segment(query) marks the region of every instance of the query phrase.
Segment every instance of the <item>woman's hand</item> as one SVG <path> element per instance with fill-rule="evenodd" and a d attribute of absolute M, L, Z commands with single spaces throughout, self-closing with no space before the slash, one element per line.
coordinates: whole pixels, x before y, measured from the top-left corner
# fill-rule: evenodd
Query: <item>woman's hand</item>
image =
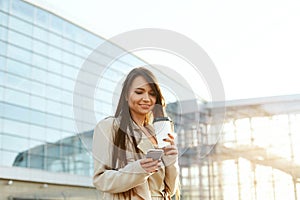
<path fill-rule="evenodd" d="M 140 162 L 140 163 L 142 167 L 147 173 L 156 172 L 157 172 L 161 165 L 161 160 L 153 160 L 153 158 L 144 158 L 146 159 L 142 159 Z"/>
<path fill-rule="evenodd" d="M 175 144 L 174 140 L 174 136 L 172 136 L 169 132 L 168 136 L 170 137 L 164 139 L 165 142 L 169 142 L 171 144 L 167 146 L 166 146 L 163 148 L 165 156 L 166 155 L 176 155 L 178 154 L 178 150 Z"/>

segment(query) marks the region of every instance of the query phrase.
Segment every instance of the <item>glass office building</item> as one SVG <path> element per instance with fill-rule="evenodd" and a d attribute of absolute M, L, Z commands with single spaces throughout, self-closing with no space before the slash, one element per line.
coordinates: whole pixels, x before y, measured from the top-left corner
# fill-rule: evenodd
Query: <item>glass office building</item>
<path fill-rule="evenodd" d="M 0 190 L 1 195 L 12 195 L 11 198 L 61 198 L 69 193 L 61 193 L 58 186 L 56 192 L 41 192 L 39 186 L 21 184 L 19 182 L 48 184 L 44 186 L 48 191 L 50 183 L 71 188 L 72 194 L 77 190 L 77 197 L 85 196 L 81 199 L 91 199 L 98 195 L 94 191 L 87 194 L 83 191 L 78 190 L 79 186 L 88 190 L 93 189 L 91 182 L 91 176 L 93 168 L 92 157 L 89 151 L 89 147 L 82 142 L 81 135 L 91 140 L 94 124 L 87 121 L 79 122 L 85 125 L 86 130 L 78 131 L 73 116 L 73 95 L 78 73 L 88 57 L 104 39 L 52 13 L 23 1 L 17 0 L 0 0 L 0 11 L 0 165 L 1 183 Z M 95 111 L 98 119 L 111 114 L 111 96 L 118 80 L 129 70 L 134 66 L 143 64 L 143 62 L 135 57 L 129 55 L 116 61 L 114 66 L 121 66 L 119 71 L 112 69 L 106 72 L 102 79 L 107 89 L 102 92 L 102 96 L 94 99 L 96 105 L 100 105 L 101 109 Z M 97 76 L 90 71 L 89 76 Z M 93 61 L 95 66 L 102 64 Z M 72 190 L 73 185 L 78 189 Z M 2 187 L 7 184 L 11 187 Z"/>
<path fill-rule="evenodd" d="M 144 61 L 130 54 L 115 59 L 108 69 L 103 72 L 99 71 L 111 57 L 99 48 L 106 40 L 75 24 L 44 9 L 20 0 L 1 0 L 0 5 L 0 196 L 4 199 L 101 199 L 101 194 L 95 190 L 91 182 L 91 177 L 93 169 L 92 156 L 90 152 L 92 135 L 95 122 L 88 117 L 93 115 L 97 121 L 112 114 L 121 80 L 128 71 L 136 66 L 145 65 Z M 169 100 L 167 110 L 175 122 L 180 159 L 182 198 L 192 200 L 202 199 L 217 200 L 264 200 L 283 199 L 296 200 L 300 198 L 300 153 L 299 149 L 300 115 L 300 95 L 294 95 L 281 97 L 244 100 L 226 102 L 226 114 L 224 120 L 211 123 L 211 119 L 223 109 L 216 104 L 200 101 L 173 102 L 173 94 L 167 94 Z M 153 69 L 159 80 L 164 80 L 181 91 L 186 90 L 181 83 L 158 69 Z M 96 93 L 93 97 L 86 95 L 84 91 L 75 89 L 79 85 Z M 79 97 L 85 102 L 92 103 L 94 107 L 84 104 L 76 103 L 78 99 L 73 97 Z M 94 59 L 89 56 L 96 53 L 100 59 Z M 96 85 L 84 80 L 98 80 Z M 201 111 L 195 111 L 195 106 L 199 107 Z M 114 44 L 110 44 L 112 49 L 117 48 Z M 86 79 L 79 79 L 83 73 Z M 223 130 L 214 127 L 223 126 Z M 76 113 L 83 114 L 76 118 Z"/>

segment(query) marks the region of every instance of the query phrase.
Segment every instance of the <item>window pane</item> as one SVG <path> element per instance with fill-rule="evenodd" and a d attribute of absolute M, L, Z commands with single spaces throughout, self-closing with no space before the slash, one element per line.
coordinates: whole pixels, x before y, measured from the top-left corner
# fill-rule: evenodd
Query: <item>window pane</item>
<path fill-rule="evenodd" d="M 16 121 L 7 119 L 3 119 L 3 133 L 15 135 L 17 135 L 21 137 L 29 137 L 30 132 L 29 127 L 30 126 L 29 124 Z"/>
<path fill-rule="evenodd" d="M 33 26 L 25 22 L 15 18 L 16 17 L 11 16 L 9 20 L 10 26 L 10 27 L 14 27 L 11 29 L 18 31 L 18 30 L 22 30 L 22 33 L 29 35 L 32 35 Z"/>
<path fill-rule="evenodd" d="M 56 115 L 61 115 L 61 107 L 62 107 L 61 103 L 55 102 L 51 100 L 47 100 L 46 103 L 47 101 L 46 105 L 47 103 L 46 108 L 46 112 L 48 113 L 52 113 Z M 57 127 L 59 127 L 58 125 Z"/>
<path fill-rule="evenodd" d="M 43 54 L 43 55 L 47 56 L 48 52 L 48 48 L 47 44 L 44 43 L 36 40 L 34 40 L 33 43 L 33 51 L 37 53 Z"/>
<path fill-rule="evenodd" d="M 3 141 L 5 141 L 6 142 L 2 143 L 2 147 L 3 149 L 12 151 L 16 152 L 20 152 L 24 151 L 28 149 L 28 145 L 29 141 L 27 138 L 22 138 L 17 136 L 7 135 L 3 135 L 2 137 Z"/>
<path fill-rule="evenodd" d="M 45 111 L 46 105 L 46 100 L 43 98 L 32 95 L 31 96 L 31 103 L 30 101 L 31 108 L 41 111 Z"/>
<path fill-rule="evenodd" d="M 40 9 L 36 9 L 36 18 L 35 16 L 36 24 L 39 24 L 37 25 L 41 26 L 45 28 L 48 28 L 49 24 L 49 13 L 45 12 L 45 11 Z"/>
<path fill-rule="evenodd" d="M 53 58 L 53 60 L 58 60 L 56 61 L 55 62 L 63 60 L 62 59 L 62 54 L 63 54 L 62 50 L 58 48 L 53 46 L 49 46 L 49 53 L 50 51 L 49 57 Z M 49 67 L 53 66 L 52 65 L 52 64 L 51 62 L 51 66 L 49 62 Z"/>
<path fill-rule="evenodd" d="M 48 59 L 46 57 L 35 54 L 33 54 L 33 59 L 32 63 L 33 65 L 38 67 L 42 69 L 46 69 L 47 71 L 47 67 Z"/>
<path fill-rule="evenodd" d="M 32 39 L 27 36 L 21 34 L 11 30 L 9 30 L 8 35 L 8 39 L 9 43 L 17 45 L 29 50 L 31 49 L 31 47 Z"/>
<path fill-rule="evenodd" d="M 47 72 L 45 70 L 39 69 L 35 67 L 31 67 L 31 75 L 32 79 L 36 80 L 43 83 L 46 83 Z"/>
<path fill-rule="evenodd" d="M 61 36 L 59 36 L 53 33 L 49 33 L 49 38 L 50 44 L 55 46 L 60 47 L 62 43 L 63 40 L 62 40 Z"/>
<path fill-rule="evenodd" d="M 50 28 L 54 31 L 60 34 L 62 33 L 63 27 L 63 20 L 54 15 L 50 15 Z"/>
<path fill-rule="evenodd" d="M 16 74 L 23 77 L 30 78 L 31 76 L 31 68 L 30 66 L 23 63 L 18 62 L 10 59 L 7 59 L 7 72 L 9 72 L 15 74 Z"/>
<path fill-rule="evenodd" d="M 15 91 L 10 89 L 6 89 L 5 91 L 3 100 L 10 103 L 15 104 L 22 106 L 29 107 L 30 105 L 30 95 L 25 93 Z"/>
<path fill-rule="evenodd" d="M 31 82 L 27 79 L 15 76 L 16 75 L 6 74 L 5 85 L 10 88 L 13 88 L 19 90 L 26 91 L 26 92 L 30 91 L 31 85 L 32 87 L 32 82 Z"/>
<path fill-rule="evenodd" d="M 44 141 L 46 140 L 46 128 L 42 126 L 39 126 L 31 124 L 30 127 L 30 138 L 34 138 L 35 140 Z"/>
<path fill-rule="evenodd" d="M 4 55 L 4 57 L 7 53 L 7 43 L 0 41 L 0 50 L 1 48 L 0 54 L 1 63 L 0 64 L 1 64 L 0 68 L 4 66 L 3 63 L 6 63 L 4 62 L 6 58 L 2 57 L 1 55 Z"/>
<path fill-rule="evenodd" d="M 0 42 L 5 41 L 7 41 L 7 31 L 8 33 L 7 29 L 4 28 L 0 26 L 0 40 L 3 40 Z M 6 51 L 4 51 L 2 49 L 1 54 L 2 54 Z"/>
<path fill-rule="evenodd" d="M 0 163 L 2 166 L 12 166 L 18 154 L 18 152 L 15 152 L 3 150 L 0 152 L 1 153 L 0 156 L 1 156 Z M 4 141 L 3 137 L 1 141 Z"/>
<path fill-rule="evenodd" d="M 1 0 L 0 3 L 0 10 L 7 12 L 8 12 L 9 6 L 9 2 L 11 1 L 7 0 Z M 0 18 L 1 20 L 1 15 Z"/>
<path fill-rule="evenodd" d="M 35 38 L 43 41 L 46 42 L 48 41 L 48 32 L 43 29 L 38 27 L 34 27 L 33 37 Z"/>
<path fill-rule="evenodd" d="M 24 19 L 31 22 L 33 21 L 34 9 L 35 8 L 31 5 L 27 3 L 20 1 L 13 0 L 12 3 L 12 10 L 13 14 L 17 15 L 18 16 L 22 19 Z"/>
<path fill-rule="evenodd" d="M 31 54 L 30 52 L 16 47 L 11 45 L 8 45 L 8 57 L 16 59 L 23 62 L 30 63 L 31 63 Z"/>

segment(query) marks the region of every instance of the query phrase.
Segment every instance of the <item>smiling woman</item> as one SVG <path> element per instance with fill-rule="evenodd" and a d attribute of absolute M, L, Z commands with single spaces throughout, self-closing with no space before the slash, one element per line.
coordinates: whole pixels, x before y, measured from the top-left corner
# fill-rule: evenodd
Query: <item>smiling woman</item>
<path fill-rule="evenodd" d="M 116 112 L 114 117 L 109 117 L 99 122 L 94 131 L 93 145 L 94 173 L 93 181 L 96 188 L 104 193 L 104 199 L 170 199 L 179 188 L 179 177 L 178 154 L 177 148 L 174 144 L 174 137 L 171 135 L 164 140 L 171 144 L 163 148 L 163 154 L 160 160 L 156 160 L 146 157 L 148 150 L 158 148 L 156 136 L 152 124 L 153 118 L 165 116 L 165 103 L 159 86 L 156 79 L 151 71 L 143 67 L 139 67 L 131 70 L 125 79 Z"/>

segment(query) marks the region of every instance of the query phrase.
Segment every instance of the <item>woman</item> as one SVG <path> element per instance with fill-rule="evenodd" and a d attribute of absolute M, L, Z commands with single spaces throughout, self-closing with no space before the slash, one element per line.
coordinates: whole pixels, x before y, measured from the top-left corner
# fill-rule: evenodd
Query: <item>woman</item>
<path fill-rule="evenodd" d="M 94 172 L 93 182 L 96 188 L 104 193 L 103 199 L 144 199 L 148 200 L 163 199 L 169 199 L 178 191 L 179 183 L 178 151 L 174 143 L 174 137 L 169 134 L 169 138 L 164 139 L 171 144 L 163 148 L 164 154 L 159 161 L 151 158 L 146 158 L 146 154 L 149 149 L 157 148 L 157 142 L 154 130 L 151 124 L 152 118 L 164 116 L 164 99 L 162 95 L 156 79 L 152 73 L 144 67 L 134 69 L 128 74 L 123 86 L 116 112 L 114 117 L 109 117 L 99 122 L 95 128 L 93 142 Z"/>

